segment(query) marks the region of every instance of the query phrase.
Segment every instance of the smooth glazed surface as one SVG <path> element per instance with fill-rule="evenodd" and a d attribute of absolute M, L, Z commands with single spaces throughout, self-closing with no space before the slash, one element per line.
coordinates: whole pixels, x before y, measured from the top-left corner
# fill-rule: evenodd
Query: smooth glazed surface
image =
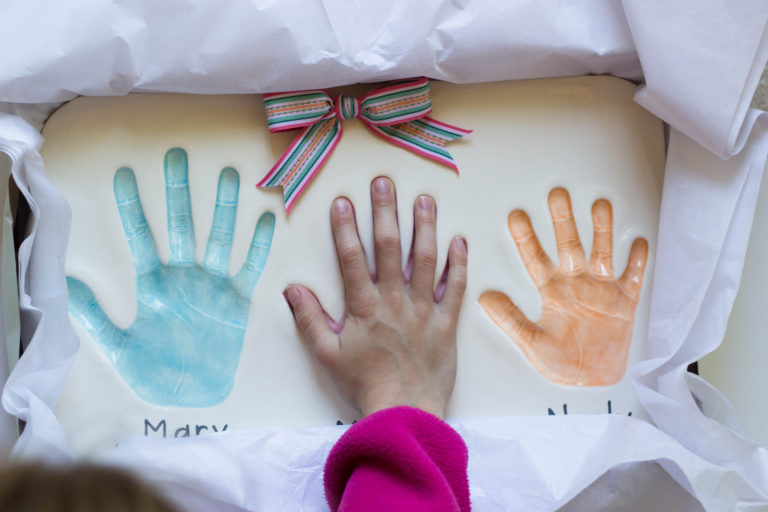
<path fill-rule="evenodd" d="M 133 171 L 125 166 L 118 169 L 114 178 L 114 196 L 137 277 L 138 310 L 135 321 L 126 329 L 120 329 L 109 320 L 86 283 L 68 276 L 69 312 L 90 335 L 130 387 L 145 401 L 159 406 L 209 407 L 221 403 L 231 391 L 242 347 L 253 290 L 263 271 L 269 252 L 274 226 L 274 215 L 266 213 L 259 219 L 246 260 L 240 270 L 230 278 L 229 263 L 237 205 L 239 182 L 237 171 L 229 167 L 221 171 L 211 229 L 202 266 L 196 263 L 186 151 L 174 147 L 166 153 L 164 162 L 170 251 L 168 265 L 160 262 L 152 233 L 147 224 Z"/>
<path fill-rule="evenodd" d="M 350 422 L 356 415 L 340 403 L 299 335 L 282 293 L 288 284 L 300 283 L 314 290 L 333 317 L 342 315 L 343 292 L 328 219 L 332 198 L 342 194 L 356 205 L 360 234 L 372 263 L 369 184 L 376 175 L 390 176 L 397 184 L 401 230 L 408 239 L 412 230 L 411 207 L 416 196 L 429 192 L 437 201 L 439 266 L 443 266 L 449 242 L 456 234 L 466 237 L 469 249 L 468 285 L 458 327 L 458 377 L 448 417 L 611 412 L 643 416 L 626 372 L 613 385 L 575 386 L 556 384 L 544 377 L 477 301 L 484 292 L 497 291 L 507 295 L 529 320 L 538 321 L 542 311 L 539 294 L 509 233 L 507 218 L 512 210 L 525 210 L 545 252 L 553 259 L 557 253 L 547 198 L 550 191 L 560 186 L 569 192 L 576 227 L 585 251 L 592 248 L 592 204 L 601 197 L 611 202 L 613 215 L 613 265 L 617 276 L 623 274 L 633 240 L 641 236 L 649 242 L 648 259 L 627 357 L 628 369 L 643 357 L 664 162 L 662 123 L 632 102 L 634 85 L 605 76 L 468 85 L 432 84 L 435 119 L 475 130 L 471 135 L 448 146 L 461 174 L 378 140 L 355 120 L 344 121 L 344 135 L 333 155 L 286 218 L 280 191 L 259 191 L 255 186 L 293 139 L 295 133 L 268 134 L 260 96 L 131 95 L 117 98 L 79 98 L 61 108 L 46 124 L 43 153 L 51 182 L 69 199 L 74 213 L 66 266 L 68 275 L 88 285 L 107 318 L 119 329 L 127 329 L 137 320 L 137 276 L 113 191 L 115 172 L 129 166 L 136 175 L 137 191 L 162 264 L 168 263 L 176 243 L 170 243 L 163 162 L 169 148 L 182 148 L 186 151 L 195 261 L 200 269 L 206 268 L 206 245 L 215 217 L 218 175 L 227 166 L 237 170 L 240 182 L 229 274 L 235 274 L 246 260 L 258 219 L 267 211 L 275 215 L 274 235 L 261 277 L 255 285 L 232 389 L 221 402 L 211 407 L 154 406 L 133 390 L 86 330 L 73 321 L 83 343 L 57 407 L 57 414 L 76 454 L 102 453 L 127 435 L 190 435 L 260 425 L 307 426 Z M 217 354 L 217 335 L 199 342 L 203 354 Z M 358 95 L 368 87 L 347 90 Z"/>
<path fill-rule="evenodd" d="M 648 250 L 647 240 L 639 238 L 634 241 L 624 274 L 616 280 L 613 272 L 612 211 L 610 202 L 599 198 L 591 208 L 594 227 L 592 253 L 588 266 L 575 223 L 569 196 L 566 190 L 558 187 L 549 193 L 549 203 L 560 264 L 559 268 L 553 264 L 542 247 L 527 215 L 521 209 L 511 212 L 508 220 L 510 233 L 542 300 L 542 315 L 538 322 L 531 322 L 506 294 L 496 291 L 484 292 L 478 300 L 486 312 L 517 345 L 534 367 L 549 380 L 557 384 L 586 386 L 607 386 L 615 384 L 624 376 L 632 335 L 635 308 L 641 293 Z"/>

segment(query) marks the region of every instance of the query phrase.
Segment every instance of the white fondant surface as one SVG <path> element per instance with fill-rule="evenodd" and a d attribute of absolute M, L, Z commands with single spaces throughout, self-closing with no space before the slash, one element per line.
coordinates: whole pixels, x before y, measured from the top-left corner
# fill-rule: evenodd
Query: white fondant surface
<path fill-rule="evenodd" d="M 561 414 L 565 403 L 570 414 L 606 412 L 609 399 L 615 413 L 643 416 L 627 371 L 620 383 L 607 387 L 569 387 L 552 384 L 539 374 L 476 302 L 482 291 L 503 290 L 534 321 L 541 312 L 540 300 L 507 230 L 507 214 L 518 207 L 527 210 L 545 250 L 558 261 L 546 196 L 555 185 L 569 190 L 583 246 L 589 255 L 592 237 L 591 204 L 602 196 L 612 201 L 614 216 L 614 265 L 617 276 L 623 272 L 632 240 L 641 235 L 651 244 L 644 289 L 638 306 L 628 367 L 643 359 L 664 163 L 662 122 L 632 102 L 634 85 L 606 76 L 465 85 L 432 83 L 434 118 L 475 131 L 471 135 L 448 146 L 462 174 L 380 141 L 356 120 L 344 121 L 344 136 L 328 162 L 286 218 L 279 190 L 263 191 L 254 187 L 295 136 L 295 132 L 268 134 L 260 96 L 201 96 L 138 94 L 111 98 L 83 97 L 66 104 L 50 118 L 43 131 L 46 141 L 42 151 L 51 181 L 72 204 L 73 217 L 66 271 L 89 285 L 107 314 L 120 328 L 130 325 L 136 312 L 135 274 L 112 193 L 112 179 L 121 165 L 134 169 L 143 206 L 161 258 L 167 262 L 168 246 L 163 159 L 168 148 L 183 147 L 187 152 L 198 261 L 202 260 L 212 219 L 218 175 L 223 166 L 233 166 L 240 174 L 239 208 L 231 264 L 232 273 L 243 263 L 257 218 L 267 210 L 277 217 L 271 252 L 264 273 L 255 289 L 243 349 L 232 392 L 220 405 L 204 409 L 158 407 L 142 401 L 125 383 L 81 327 L 75 323 L 82 345 L 56 410 L 76 455 L 102 454 L 126 435 L 144 435 L 145 418 L 156 425 L 164 418 L 169 436 L 187 424 L 233 428 L 262 425 L 299 426 L 350 422 L 356 415 L 337 399 L 329 380 L 314 362 L 296 328 L 281 293 L 289 283 L 303 283 L 314 290 L 331 315 L 338 317 L 343 312 L 343 292 L 328 220 L 331 199 L 344 194 L 356 204 L 360 232 L 372 264 L 369 183 L 376 175 L 389 175 L 397 185 L 401 228 L 406 247 L 411 237 L 413 200 L 421 193 L 431 193 L 438 203 L 438 251 L 442 263 L 451 237 L 463 234 L 469 245 L 469 279 L 458 329 L 458 375 L 449 417 L 547 414 L 548 407 Z"/>

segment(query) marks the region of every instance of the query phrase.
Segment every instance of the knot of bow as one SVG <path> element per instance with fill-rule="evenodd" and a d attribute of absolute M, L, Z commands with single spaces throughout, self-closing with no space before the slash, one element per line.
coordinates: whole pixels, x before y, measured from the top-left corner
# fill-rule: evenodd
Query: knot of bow
<path fill-rule="evenodd" d="M 269 131 L 276 132 L 302 128 L 302 130 L 264 178 L 258 183 L 258 187 L 282 187 L 287 212 L 334 150 L 342 135 L 342 120 L 358 118 L 375 134 L 389 142 L 458 170 L 452 158 L 444 148 L 445 144 L 472 132 L 431 119 L 428 115 L 432 110 L 428 79 L 420 78 L 392 82 L 376 87 L 359 99 L 339 94 L 335 102 L 325 89 L 263 95 Z"/>
<path fill-rule="evenodd" d="M 361 116 L 361 101 L 354 97 L 342 95 L 338 95 L 336 101 L 336 108 L 338 117 L 343 120 L 357 118 Z"/>

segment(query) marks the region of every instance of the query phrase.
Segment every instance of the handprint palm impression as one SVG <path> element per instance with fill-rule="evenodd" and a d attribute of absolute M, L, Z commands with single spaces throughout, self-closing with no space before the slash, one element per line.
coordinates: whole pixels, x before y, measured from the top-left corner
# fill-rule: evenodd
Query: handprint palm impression
<path fill-rule="evenodd" d="M 43 154 L 49 178 L 72 206 L 72 225 L 66 261 L 72 319 L 82 344 L 55 411 L 75 453 L 104 452 L 126 435 L 193 435 L 245 427 L 331 425 L 356 419 L 312 357 L 281 294 L 288 284 L 300 283 L 314 290 L 332 317 L 343 316 L 343 285 L 327 217 L 332 199 L 343 194 L 355 203 L 359 230 L 371 268 L 373 261 L 369 184 L 375 176 L 388 175 L 397 184 L 405 268 L 412 227 L 411 205 L 418 194 L 430 193 L 437 202 L 438 260 L 444 263 L 451 238 L 464 235 L 469 247 L 468 284 L 458 324 L 458 374 L 449 417 L 547 414 L 547 410 L 591 413 L 611 412 L 644 417 L 626 371 L 644 355 L 650 279 L 659 210 L 664 151 L 662 123 L 633 103 L 634 85 L 611 77 L 580 78 L 466 85 L 431 84 L 434 115 L 442 121 L 475 131 L 449 147 L 460 173 L 377 139 L 357 120 L 344 120 L 344 136 L 325 165 L 286 216 L 280 190 L 259 190 L 255 186 L 293 140 L 295 132 L 268 134 L 260 96 L 130 95 L 118 98 L 79 98 L 62 107 L 45 125 Z M 339 91 L 354 96 L 370 87 Z M 577 231 L 592 257 L 582 252 Z M 559 269 L 546 255 L 559 255 Z"/>

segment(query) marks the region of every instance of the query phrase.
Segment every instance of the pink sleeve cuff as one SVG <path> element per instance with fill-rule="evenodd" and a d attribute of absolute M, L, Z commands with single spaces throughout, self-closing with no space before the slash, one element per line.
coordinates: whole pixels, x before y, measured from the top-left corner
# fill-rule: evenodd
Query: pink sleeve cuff
<path fill-rule="evenodd" d="M 455 511 L 468 512 L 470 508 L 469 489 L 467 475 L 468 451 L 460 435 L 442 420 L 422 410 L 405 406 L 400 406 L 377 412 L 359 421 L 348 430 L 333 447 L 326 462 L 324 478 L 326 497 L 332 511 L 393 511 Z"/>

